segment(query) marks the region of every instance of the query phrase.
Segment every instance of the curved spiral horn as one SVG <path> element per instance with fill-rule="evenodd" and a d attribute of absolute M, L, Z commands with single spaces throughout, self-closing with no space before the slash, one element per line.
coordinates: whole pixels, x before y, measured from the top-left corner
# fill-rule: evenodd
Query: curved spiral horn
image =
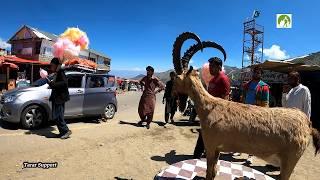
<path fill-rule="evenodd" d="M 191 32 L 185 32 L 181 34 L 176 38 L 176 39 L 173 46 L 173 50 L 172 54 L 173 58 L 173 62 L 174 68 L 175 70 L 178 75 L 182 73 L 183 69 L 182 70 L 181 57 L 181 48 L 184 42 L 189 39 L 193 39 L 197 41 L 200 49 L 199 50 L 203 49 L 202 48 L 202 43 L 199 37 L 195 34 Z"/>
<path fill-rule="evenodd" d="M 188 65 L 190 60 L 193 56 L 195 54 L 200 50 L 211 47 L 211 48 L 215 48 L 219 50 L 223 53 L 224 57 L 224 62 L 226 59 L 226 53 L 223 47 L 220 45 L 214 42 L 210 41 L 203 41 L 200 45 L 199 43 L 192 46 L 185 52 L 183 58 L 182 56 L 182 60 L 187 62 L 186 65 Z"/>

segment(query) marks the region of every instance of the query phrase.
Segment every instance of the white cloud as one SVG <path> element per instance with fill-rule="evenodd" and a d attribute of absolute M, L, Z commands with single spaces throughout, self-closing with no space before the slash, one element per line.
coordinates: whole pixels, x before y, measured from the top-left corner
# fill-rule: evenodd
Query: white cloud
<path fill-rule="evenodd" d="M 244 58 L 245 60 L 249 60 L 250 58 L 248 54 L 245 54 Z M 260 51 L 260 50 L 259 49 L 259 51 Z"/>
<path fill-rule="evenodd" d="M 0 38 L 0 48 L 4 49 L 8 49 L 12 46 L 9 44 L 5 41 Z"/>
<path fill-rule="evenodd" d="M 144 69 L 136 67 L 130 70 L 137 71 L 143 71 Z"/>
<path fill-rule="evenodd" d="M 189 63 L 192 64 L 195 62 L 191 59 Z"/>
<path fill-rule="evenodd" d="M 275 60 L 281 60 L 286 59 L 290 57 L 285 50 L 281 50 L 280 46 L 278 45 L 273 45 L 269 48 L 264 48 L 263 52 L 265 57 L 268 59 Z M 260 47 L 259 51 L 261 52 L 262 50 Z"/>

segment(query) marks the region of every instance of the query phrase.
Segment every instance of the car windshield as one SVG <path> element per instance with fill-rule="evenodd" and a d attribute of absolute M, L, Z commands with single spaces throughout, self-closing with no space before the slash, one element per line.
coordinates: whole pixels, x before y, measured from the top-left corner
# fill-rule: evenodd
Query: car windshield
<path fill-rule="evenodd" d="M 41 78 L 39 79 L 34 82 L 33 82 L 32 86 L 34 87 L 38 87 L 43 85 L 47 83 L 47 80 L 43 78 Z"/>
<path fill-rule="evenodd" d="M 26 81 L 20 81 L 16 83 L 16 86 L 17 88 L 28 87 L 30 86 L 30 83 Z"/>
<path fill-rule="evenodd" d="M 37 87 L 45 85 L 47 83 L 47 79 L 43 78 L 41 78 L 39 79 L 34 82 L 33 81 L 32 87 Z M 52 76 L 48 76 L 48 79 L 51 80 L 54 78 Z"/>

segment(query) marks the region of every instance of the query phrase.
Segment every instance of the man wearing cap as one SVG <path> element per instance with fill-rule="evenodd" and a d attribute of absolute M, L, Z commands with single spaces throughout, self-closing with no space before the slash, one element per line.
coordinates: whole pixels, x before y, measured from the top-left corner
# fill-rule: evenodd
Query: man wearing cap
<path fill-rule="evenodd" d="M 208 85 L 208 91 L 212 96 L 217 97 L 228 100 L 229 99 L 230 89 L 230 83 L 229 79 L 222 70 L 222 61 L 221 59 L 217 57 L 213 57 L 208 60 L 209 62 L 209 66 L 210 74 L 214 76 L 213 77 L 210 81 Z M 199 136 L 197 142 L 194 152 L 194 158 L 200 158 L 204 151 L 204 144 L 202 138 L 201 132 L 199 132 Z"/>
<path fill-rule="evenodd" d="M 69 129 L 64 119 L 65 102 L 69 101 L 68 82 L 66 76 L 63 69 L 61 68 L 61 64 L 58 58 L 53 58 L 51 61 L 50 66 L 50 70 L 54 73 L 54 77 L 52 81 L 48 80 L 49 87 L 52 89 L 50 98 L 49 99 L 52 103 L 52 119 L 56 122 L 57 126 L 58 129 L 60 133 L 58 137 L 62 138 L 60 139 L 65 139 L 69 138 L 72 132 Z"/>
<path fill-rule="evenodd" d="M 147 122 L 146 127 L 148 129 L 150 128 L 150 124 L 152 121 L 155 107 L 156 99 L 156 94 L 162 91 L 165 87 L 161 81 L 157 78 L 153 76 L 154 74 L 154 68 L 150 66 L 146 67 L 147 75 L 139 81 L 144 90 L 139 103 L 138 111 L 141 121 L 137 124 L 141 126 L 143 122 Z"/>

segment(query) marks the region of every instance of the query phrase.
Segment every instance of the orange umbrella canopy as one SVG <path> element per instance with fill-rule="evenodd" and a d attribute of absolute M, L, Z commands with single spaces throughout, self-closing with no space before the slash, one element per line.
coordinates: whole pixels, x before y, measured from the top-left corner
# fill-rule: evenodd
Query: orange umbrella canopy
<path fill-rule="evenodd" d="M 83 59 L 76 57 L 77 58 L 70 59 L 64 62 L 65 65 L 75 65 L 77 64 L 85 66 L 92 69 L 96 69 L 97 68 L 97 64 L 94 62 L 90 60 Z"/>
<path fill-rule="evenodd" d="M 1 67 L 8 67 L 12 69 L 19 69 L 19 68 L 16 64 L 7 62 L 4 62 L 0 64 Z"/>

